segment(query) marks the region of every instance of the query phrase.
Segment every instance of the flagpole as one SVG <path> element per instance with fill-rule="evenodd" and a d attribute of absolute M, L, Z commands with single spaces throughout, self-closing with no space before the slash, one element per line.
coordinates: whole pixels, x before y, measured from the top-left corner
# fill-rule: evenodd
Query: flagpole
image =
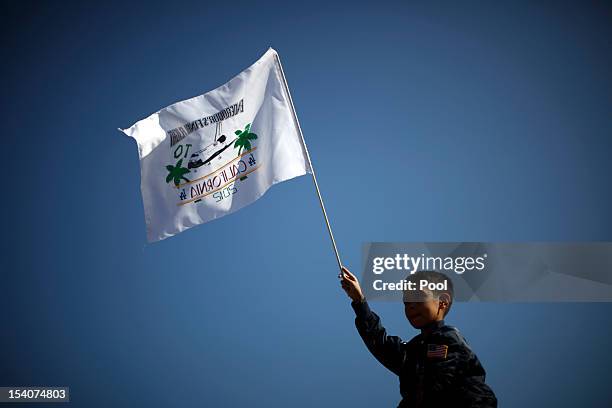
<path fill-rule="evenodd" d="M 325 221 L 339 268 L 341 271 L 342 265 L 339 254 L 328 217 L 326 211 L 323 200 L 321 195 L 316 176 L 304 138 L 291 95 L 280 59 L 279 55 L 274 51 L 275 58 L 281 73 L 284 86 L 286 92 L 292 109 L 293 117 L 301 138 L 311 172 L 314 184 L 317 194 L 319 202 Z"/>

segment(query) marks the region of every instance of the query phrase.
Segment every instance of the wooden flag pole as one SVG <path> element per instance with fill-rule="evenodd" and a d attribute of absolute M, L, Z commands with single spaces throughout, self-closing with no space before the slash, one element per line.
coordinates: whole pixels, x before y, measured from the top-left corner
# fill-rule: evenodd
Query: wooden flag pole
<path fill-rule="evenodd" d="M 325 221 L 339 268 L 341 271 L 342 265 L 336 244 L 325 208 L 318 184 L 314 168 L 312 165 L 310 157 L 303 135 L 299 121 L 295 109 L 280 59 L 277 53 L 275 51 L 275 58 L 279 68 L 282 78 L 285 90 L 287 94 L 289 102 L 291 106 L 294 120 L 300 135 L 302 142 L 311 171 L 312 177 L 319 201 L 319 202 Z"/>

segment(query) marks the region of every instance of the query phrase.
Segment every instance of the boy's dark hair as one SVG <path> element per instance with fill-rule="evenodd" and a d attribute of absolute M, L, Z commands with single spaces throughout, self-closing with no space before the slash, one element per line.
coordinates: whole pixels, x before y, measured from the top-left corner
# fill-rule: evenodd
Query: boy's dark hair
<path fill-rule="evenodd" d="M 452 280 L 448 276 L 443 273 L 437 271 L 431 270 L 427 270 L 423 271 L 418 271 L 413 274 L 409 275 L 406 280 L 411 282 L 415 282 L 418 288 L 421 280 L 426 280 L 431 283 L 442 283 L 447 282 L 447 290 L 431 290 L 433 296 L 437 298 L 443 293 L 447 293 L 450 297 L 450 301 L 447 308 L 446 308 L 444 316 L 446 316 L 450 310 L 454 299 L 454 288 Z"/>

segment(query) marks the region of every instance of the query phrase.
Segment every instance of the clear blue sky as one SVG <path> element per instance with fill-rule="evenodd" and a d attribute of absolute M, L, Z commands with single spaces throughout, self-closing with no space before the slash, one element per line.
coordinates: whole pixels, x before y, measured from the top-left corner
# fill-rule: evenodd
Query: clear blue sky
<path fill-rule="evenodd" d="M 612 69 L 612 8 L 602 2 L 318 2 L 160 2 L 137 5 L 127 1 L 101 5 L 12 2 L 2 5 L 4 134 L 0 165 L 4 176 L 3 207 L 0 385 L 69 385 L 74 407 L 194 406 L 329 407 L 394 407 L 400 399 L 397 379 L 369 355 L 353 326 L 353 312 L 338 284 L 336 265 L 311 181 L 307 176 L 274 186 L 262 199 L 237 213 L 146 247 L 136 143 L 117 131 L 167 105 L 217 87 L 254 62 L 272 45 L 280 54 L 344 262 L 359 271 L 361 243 L 372 241 L 592 241 L 612 239 L 611 143 Z M 609 378 L 612 304 L 483 304 L 455 304 L 447 322 L 460 328 L 481 359 L 502 407 L 547 406 L 607 406 L 612 400 Z M 390 332 L 409 338 L 417 334 L 405 321 L 400 304 L 374 304 Z"/>

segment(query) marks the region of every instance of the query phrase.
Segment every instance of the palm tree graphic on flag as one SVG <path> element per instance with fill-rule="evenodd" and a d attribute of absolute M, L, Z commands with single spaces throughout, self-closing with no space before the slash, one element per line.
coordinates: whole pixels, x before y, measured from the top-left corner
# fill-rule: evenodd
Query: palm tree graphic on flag
<path fill-rule="evenodd" d="M 238 136 L 234 144 L 234 148 L 239 148 L 238 155 L 240 155 L 243 149 L 246 151 L 251 150 L 251 145 L 250 141 L 257 139 L 257 135 L 251 132 L 250 133 L 250 128 L 251 124 L 250 123 L 245 126 L 245 131 L 237 130 L 234 133 Z"/>
<path fill-rule="evenodd" d="M 182 167 L 182 159 L 179 159 L 175 166 L 169 165 L 165 166 L 169 173 L 166 178 L 166 182 L 168 183 L 173 180 L 175 185 L 178 186 L 182 179 L 188 182 L 189 180 L 183 176 L 191 171 L 190 170 Z"/>

